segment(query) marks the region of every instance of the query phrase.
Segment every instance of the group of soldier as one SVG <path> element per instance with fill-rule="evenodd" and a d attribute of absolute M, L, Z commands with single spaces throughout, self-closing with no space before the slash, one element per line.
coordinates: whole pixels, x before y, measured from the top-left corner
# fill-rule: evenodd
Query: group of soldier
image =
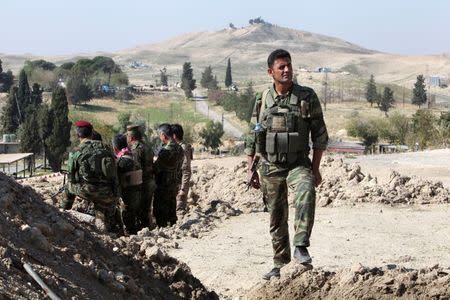
<path fill-rule="evenodd" d="M 177 222 L 177 210 L 182 212 L 186 207 L 191 171 L 192 147 L 183 141 L 184 132 L 181 125 L 164 123 L 158 127 L 158 134 L 162 144 L 161 149 L 155 154 L 151 146 L 145 139 L 143 126 L 137 125 L 128 125 L 126 134 L 118 134 L 113 139 L 111 145 L 104 143 L 94 129 L 91 123 L 82 120 L 74 123 L 79 144 L 69 155 L 68 164 L 68 183 L 65 190 L 65 196 L 60 204 L 62 209 L 71 209 L 74 202 L 77 197 L 92 203 L 95 216 L 95 224 L 101 231 L 134 234 L 141 229 L 147 227 L 151 229 L 157 227 L 171 226 Z"/>

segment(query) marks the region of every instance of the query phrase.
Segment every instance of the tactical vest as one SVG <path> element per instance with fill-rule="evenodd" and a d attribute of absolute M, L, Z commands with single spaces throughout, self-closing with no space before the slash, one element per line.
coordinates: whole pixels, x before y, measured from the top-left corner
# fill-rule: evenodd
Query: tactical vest
<path fill-rule="evenodd" d="M 125 172 L 118 173 L 120 183 L 122 188 L 126 188 L 137 187 L 143 183 L 143 173 L 140 164 L 136 161 L 135 161 L 131 155 L 123 155 L 118 158 L 117 165 L 121 167 L 123 163 L 126 167 L 126 170 L 120 170 Z"/>
<path fill-rule="evenodd" d="M 261 153 L 269 162 L 277 164 L 290 164 L 307 157 L 309 152 L 310 113 L 310 106 L 309 99 L 301 90 L 300 86 L 295 84 L 288 103 L 276 103 L 270 90 L 265 90 L 262 96 L 261 103 L 261 108 L 258 114 L 258 120 L 262 126 L 262 130 L 256 132 L 256 152 Z"/>

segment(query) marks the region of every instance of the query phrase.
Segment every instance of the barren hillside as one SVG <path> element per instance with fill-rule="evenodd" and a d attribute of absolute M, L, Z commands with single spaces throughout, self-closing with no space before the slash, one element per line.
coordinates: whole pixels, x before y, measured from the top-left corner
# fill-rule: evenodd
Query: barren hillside
<path fill-rule="evenodd" d="M 204 67 L 211 65 L 220 82 L 223 81 L 227 59 L 231 57 L 234 80 L 240 82 L 251 80 L 261 84 L 268 79 L 265 73 L 267 56 L 270 51 L 282 47 L 290 51 L 293 57 L 295 68 L 304 67 L 311 69 L 321 66 L 326 66 L 336 70 L 345 70 L 366 78 L 370 74 L 374 74 L 379 82 L 386 82 L 409 86 L 413 83 L 417 74 L 433 75 L 437 74 L 446 78 L 450 72 L 450 54 L 442 54 L 417 56 L 397 55 L 370 50 L 340 39 L 315 33 L 268 24 L 255 24 L 235 29 L 229 28 L 212 32 L 204 32 L 186 33 L 159 43 L 144 45 L 110 54 L 104 53 L 100 54 L 110 56 L 120 63 L 133 81 L 154 81 L 161 67 L 167 66 L 172 81 L 177 81 L 180 75 L 181 67 L 186 60 L 192 62 L 195 74 L 198 79 Z M 27 55 L 0 55 L 4 63 L 4 69 L 11 68 L 15 73 L 19 70 L 26 59 L 37 59 L 42 57 Z M 82 56 L 94 56 L 100 53 L 91 53 L 74 56 L 43 57 L 43 58 L 59 63 Z M 145 68 L 135 69 L 127 67 L 131 61 L 138 61 L 149 66 Z"/>

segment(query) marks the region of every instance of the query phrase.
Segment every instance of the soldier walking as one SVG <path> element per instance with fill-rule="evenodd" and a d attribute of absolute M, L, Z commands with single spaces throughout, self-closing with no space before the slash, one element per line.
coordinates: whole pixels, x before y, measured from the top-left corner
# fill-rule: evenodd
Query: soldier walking
<path fill-rule="evenodd" d="M 294 190 L 294 203 L 295 207 L 294 228 L 295 232 L 293 242 L 295 248 L 293 256 L 299 263 L 310 264 L 312 260 L 307 249 L 310 245 L 310 237 L 314 222 L 315 206 L 315 187 L 319 185 L 322 180 L 319 168 L 322 155 L 327 146 L 328 136 L 319 100 L 313 89 L 298 85 L 293 83 L 293 71 L 290 54 L 286 50 L 279 49 L 272 52 L 268 58 L 268 74 L 273 80 L 273 85 L 257 97 L 253 113 L 252 123 L 257 124 L 258 131 L 255 127 L 255 139 L 247 142 L 245 151 L 248 156 L 248 166 L 250 167 L 255 155 L 259 155 L 261 159 L 259 170 L 262 191 L 266 198 L 267 207 L 270 214 L 270 230 L 274 255 L 274 268 L 262 277 L 268 281 L 271 277 L 280 277 L 280 268 L 291 261 L 291 251 L 289 243 L 288 220 L 288 205 L 287 198 L 288 186 Z M 313 154 L 311 162 L 309 156 L 310 149 L 309 143 L 310 137 L 312 141 Z M 255 187 L 259 185 L 259 180 L 254 180 Z"/>
<path fill-rule="evenodd" d="M 162 227 L 175 224 L 177 220 L 176 209 L 176 198 L 179 186 L 179 171 L 184 155 L 183 149 L 173 140 L 172 135 L 173 135 L 170 124 L 164 123 L 159 126 L 158 130 L 159 136 L 163 144 L 161 149 L 154 164 L 154 168 L 156 177 L 156 187 L 153 211 L 158 227 Z"/>

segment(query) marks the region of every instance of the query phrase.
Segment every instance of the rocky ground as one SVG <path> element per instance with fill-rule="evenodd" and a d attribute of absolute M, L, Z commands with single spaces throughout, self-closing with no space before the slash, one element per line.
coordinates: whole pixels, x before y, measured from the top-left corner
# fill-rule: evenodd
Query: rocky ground
<path fill-rule="evenodd" d="M 262 283 L 259 279 L 261 274 L 269 269 L 271 253 L 270 240 L 267 231 L 267 215 L 263 211 L 260 191 L 245 189 L 245 157 L 194 161 L 194 172 L 187 210 L 179 215 L 179 221 L 171 228 L 141 231 L 136 235 L 125 237 L 106 236 L 96 233 L 92 225 L 92 218 L 73 212 L 59 212 L 50 196 L 61 186 L 63 177 L 59 174 L 20 181 L 25 188 L 4 176 L 5 183 L 17 190 L 1 213 L 2 230 L 10 233 L 1 237 L 2 252 L 13 261 L 3 274 L 17 274 L 1 278 L 1 284 L 6 287 L 17 278 L 16 290 L 4 296 L 15 297 L 36 298 L 43 295 L 33 283 L 25 283 L 22 278 L 27 278 L 19 266 L 24 260 L 29 261 L 59 294 L 66 297 L 99 298 L 105 288 L 110 292 L 104 296 L 116 298 L 148 296 L 155 298 L 176 297 L 189 298 L 216 297 L 215 293 L 209 292 L 195 276 L 222 298 L 245 296 L 254 299 L 267 299 L 277 295 L 284 299 L 327 297 L 325 298 L 389 298 L 395 295 L 410 298 L 445 298 L 448 293 L 448 266 L 439 260 L 448 249 L 431 239 L 430 246 L 418 245 L 431 230 L 445 244 L 447 240 L 441 220 L 448 214 L 449 188 L 436 180 L 430 181 L 404 173 L 395 172 L 383 173 L 382 181 L 366 172 L 360 164 L 333 156 L 324 158 L 322 168 L 324 182 L 318 189 L 318 210 L 311 248 L 316 269 L 299 271 L 295 265 L 284 270 L 285 275 L 281 280 Z M 357 261 L 372 267 L 360 267 L 362 271 L 354 272 Z M 86 212 L 87 205 L 79 202 L 75 207 L 82 212 Z M 33 202 L 18 196 L 23 193 L 32 194 Z M 39 262 L 26 257 L 37 250 Z M 82 271 L 93 275 L 86 280 L 81 275 Z M 130 277 L 135 284 L 136 289 L 127 286 Z M 88 287 L 84 287 L 83 280 L 95 282 Z M 431 268 L 436 260 L 444 266 Z M 418 278 L 408 281 L 403 280 L 416 274 Z M 383 250 L 373 252 L 381 242 Z M 81 271 L 72 271 L 72 265 L 78 267 Z M 393 242 L 404 237 L 406 242 Z M 6 188 L 0 195 L 9 195 Z M 424 250 L 423 254 L 417 255 L 419 248 Z M 189 266 L 172 257 L 186 261 Z M 348 259 L 347 253 L 357 259 Z M 27 242 L 33 250 L 27 250 Z M 333 244 L 336 239 L 341 242 Z M 431 258 L 430 253 L 437 254 Z"/>
<path fill-rule="evenodd" d="M 70 214 L 59 210 L 45 202 L 39 194 L 29 187 L 24 187 L 0 172 L 0 229 L 2 233 L 0 237 L 0 299 L 43 299 L 46 293 L 28 276 L 23 267 L 24 263 L 29 263 L 32 267 L 53 291 L 62 298 L 81 299 L 173 299 L 181 298 L 200 299 L 218 298 L 214 292 L 210 292 L 192 275 L 188 266 L 167 255 L 165 251 L 154 245 L 143 245 L 131 252 L 123 239 L 112 235 L 101 235 L 89 224 L 80 223 Z"/>

